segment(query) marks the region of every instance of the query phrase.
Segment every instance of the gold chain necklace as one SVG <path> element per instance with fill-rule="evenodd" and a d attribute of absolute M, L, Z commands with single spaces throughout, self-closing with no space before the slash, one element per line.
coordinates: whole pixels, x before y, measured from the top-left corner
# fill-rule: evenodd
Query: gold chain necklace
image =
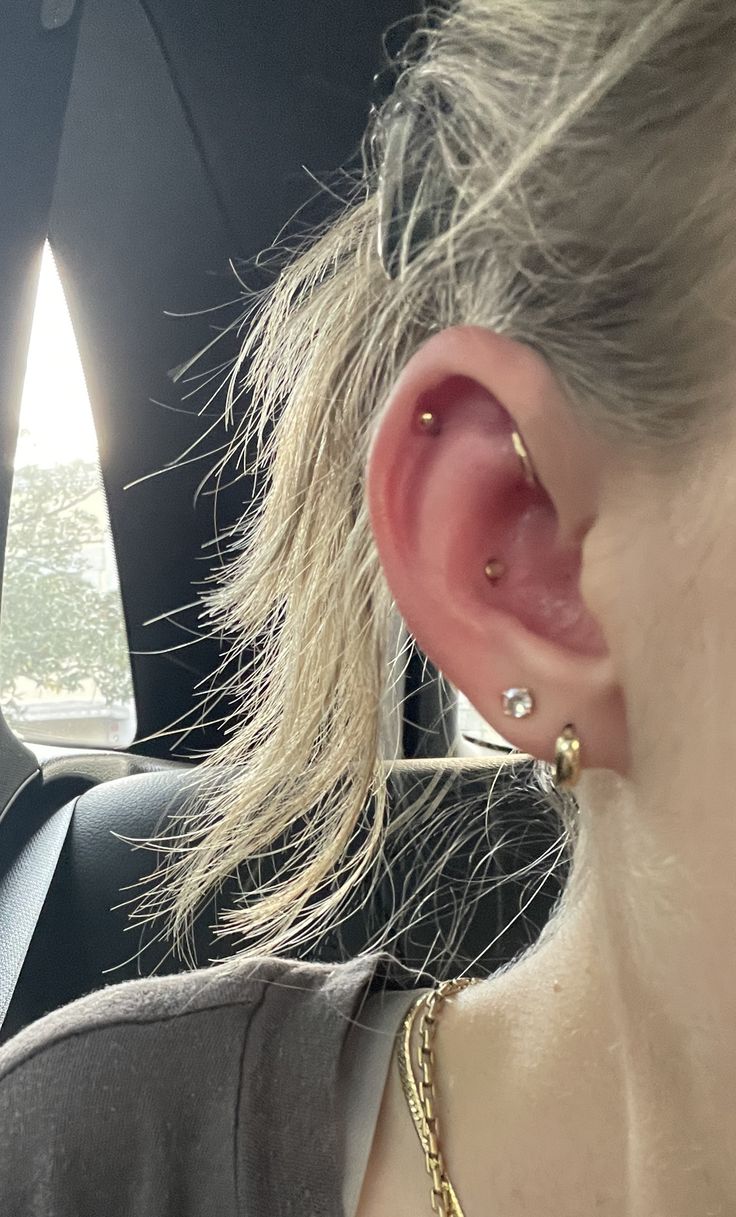
<path fill-rule="evenodd" d="M 398 1049 L 398 1065 L 403 1089 L 420 1143 L 424 1151 L 426 1168 L 431 1180 L 431 1198 L 432 1210 L 436 1217 L 465 1217 L 448 1174 L 440 1145 L 435 1080 L 434 1040 L 438 1016 L 445 998 L 479 981 L 480 978 L 460 978 L 442 982 L 437 988 L 413 1002 L 402 1021 Z M 414 1025 L 420 1014 L 419 1041 L 417 1051 L 418 1081 L 414 1071 L 411 1049 Z"/>

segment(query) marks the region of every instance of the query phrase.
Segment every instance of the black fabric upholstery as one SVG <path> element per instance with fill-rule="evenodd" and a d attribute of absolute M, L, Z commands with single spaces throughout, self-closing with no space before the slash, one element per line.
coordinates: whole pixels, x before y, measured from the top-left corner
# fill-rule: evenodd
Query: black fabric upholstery
<path fill-rule="evenodd" d="M 519 791 L 524 768 L 503 769 L 503 780 L 495 782 L 492 814 L 487 814 L 490 777 L 487 762 L 468 761 L 398 762 L 390 779 L 390 821 L 396 824 L 404 807 L 444 769 L 448 786 L 439 805 L 422 814 L 410 835 L 387 840 L 386 860 L 368 905 L 362 909 L 359 892 L 343 925 L 300 954 L 309 959 L 335 960 L 351 957 L 372 943 L 374 935 L 389 919 L 402 893 L 421 895 L 421 906 L 410 927 L 404 926 L 393 948 L 399 961 L 440 976 L 458 966 L 437 940 L 437 926 L 450 936 L 460 899 L 469 894 L 469 908 L 457 931 L 457 952 L 463 960 L 479 959 L 479 966 L 491 971 L 535 940 L 560 893 L 560 875 L 545 878 L 557 833 L 553 818 Z M 197 770 L 172 768 L 101 782 L 80 795 L 70 831 L 3 1031 L 6 1036 L 53 1008 L 104 985 L 137 976 L 181 970 L 188 965 L 172 953 L 168 944 L 155 941 L 157 929 L 132 929 L 125 903 L 135 895 L 129 889 L 152 871 L 156 858 L 151 852 L 132 848 L 120 837 L 145 838 L 164 828 L 199 778 Z M 232 940 L 214 938 L 215 905 L 207 906 L 195 924 L 192 962 L 201 965 L 235 950 Z M 465 841 L 436 875 L 437 856 L 459 832 Z M 220 895 L 218 905 L 224 909 L 235 900 L 235 882 L 249 883 L 241 873 Z M 525 867 L 528 873 L 499 886 L 499 880 Z M 432 876 L 426 892 L 422 893 L 422 878 Z"/>

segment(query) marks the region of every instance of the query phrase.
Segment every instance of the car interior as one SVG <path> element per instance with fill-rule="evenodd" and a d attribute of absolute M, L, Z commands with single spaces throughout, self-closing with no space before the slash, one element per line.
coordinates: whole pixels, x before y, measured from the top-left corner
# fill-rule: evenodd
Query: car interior
<path fill-rule="evenodd" d="M 79 617 L 69 598 L 54 600 L 55 567 L 16 568 L 15 580 L 37 589 L 37 601 L 22 612 L 40 646 L 39 670 L 4 675 L 0 723 L 0 1039 L 81 995 L 115 982 L 207 965 L 237 950 L 237 943 L 217 932 L 218 912 L 249 880 L 239 873 L 199 911 L 189 950 L 176 951 L 161 926 L 131 919 L 131 906 L 155 866 L 155 855 L 132 844 L 166 830 L 197 783 L 200 760 L 222 741 L 229 708 L 215 693 L 223 642 L 202 627 L 199 594 L 219 565 L 219 539 L 236 532 L 254 502 L 254 485 L 233 460 L 209 476 L 228 440 L 223 383 L 240 345 L 243 284 L 259 289 L 267 280 L 269 259 L 257 257 L 290 232 L 298 239 L 335 211 L 332 183 L 359 163 L 366 119 L 390 83 L 389 55 L 403 40 L 415 8 L 408 0 L 283 0 L 277 5 L 206 0 L 7 0 L 0 7 L 0 582 L 5 580 L 23 400 L 43 257 L 50 250 L 62 288 L 92 414 L 132 683 L 131 739 L 113 729 L 70 738 L 63 727 L 18 710 L 19 690 L 45 687 L 44 653 Z M 529 759 L 505 760 L 504 745 L 468 728 L 455 689 L 412 643 L 390 708 L 395 746 L 389 781 L 390 821 L 402 824 L 402 811 L 421 789 L 438 792 L 421 811 L 427 827 L 411 849 L 398 829 L 338 927 L 297 951 L 305 958 L 336 962 L 378 943 L 405 895 L 413 896 L 411 917 L 392 931 L 391 952 L 420 975 L 449 975 L 459 960 L 484 975 L 508 962 L 537 938 L 561 893 L 557 826 L 540 801 L 520 783 Z M 49 349 L 44 394 L 49 420 L 62 409 Z M 76 659 L 76 688 L 86 688 L 85 654 Z M 66 696 L 58 680 L 48 695 L 55 708 Z M 407 649 L 407 631 L 398 623 L 396 647 Z M 57 510 L 43 496 L 35 515 Z M 460 816 L 458 848 L 446 853 Z"/>

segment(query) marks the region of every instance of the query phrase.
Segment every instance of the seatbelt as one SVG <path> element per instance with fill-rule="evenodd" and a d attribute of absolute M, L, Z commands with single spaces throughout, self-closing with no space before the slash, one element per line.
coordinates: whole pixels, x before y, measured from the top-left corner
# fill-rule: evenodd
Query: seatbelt
<path fill-rule="evenodd" d="M 27 954 L 68 833 L 77 799 L 74 798 L 51 815 L 30 837 L 0 880 L 0 1029 L 3 1024 Z"/>

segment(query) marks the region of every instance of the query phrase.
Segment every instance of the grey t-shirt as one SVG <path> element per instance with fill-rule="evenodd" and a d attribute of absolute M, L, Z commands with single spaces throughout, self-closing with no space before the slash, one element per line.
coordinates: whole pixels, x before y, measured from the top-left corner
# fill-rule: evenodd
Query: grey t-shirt
<path fill-rule="evenodd" d="M 346 1217 L 357 1198 L 396 1030 L 413 994 L 380 991 L 380 955 L 369 955 L 335 966 L 262 958 L 174 977 L 132 982 L 104 990 L 38 1021 L 0 1050 L 0 1213 L 8 1217 Z"/>

